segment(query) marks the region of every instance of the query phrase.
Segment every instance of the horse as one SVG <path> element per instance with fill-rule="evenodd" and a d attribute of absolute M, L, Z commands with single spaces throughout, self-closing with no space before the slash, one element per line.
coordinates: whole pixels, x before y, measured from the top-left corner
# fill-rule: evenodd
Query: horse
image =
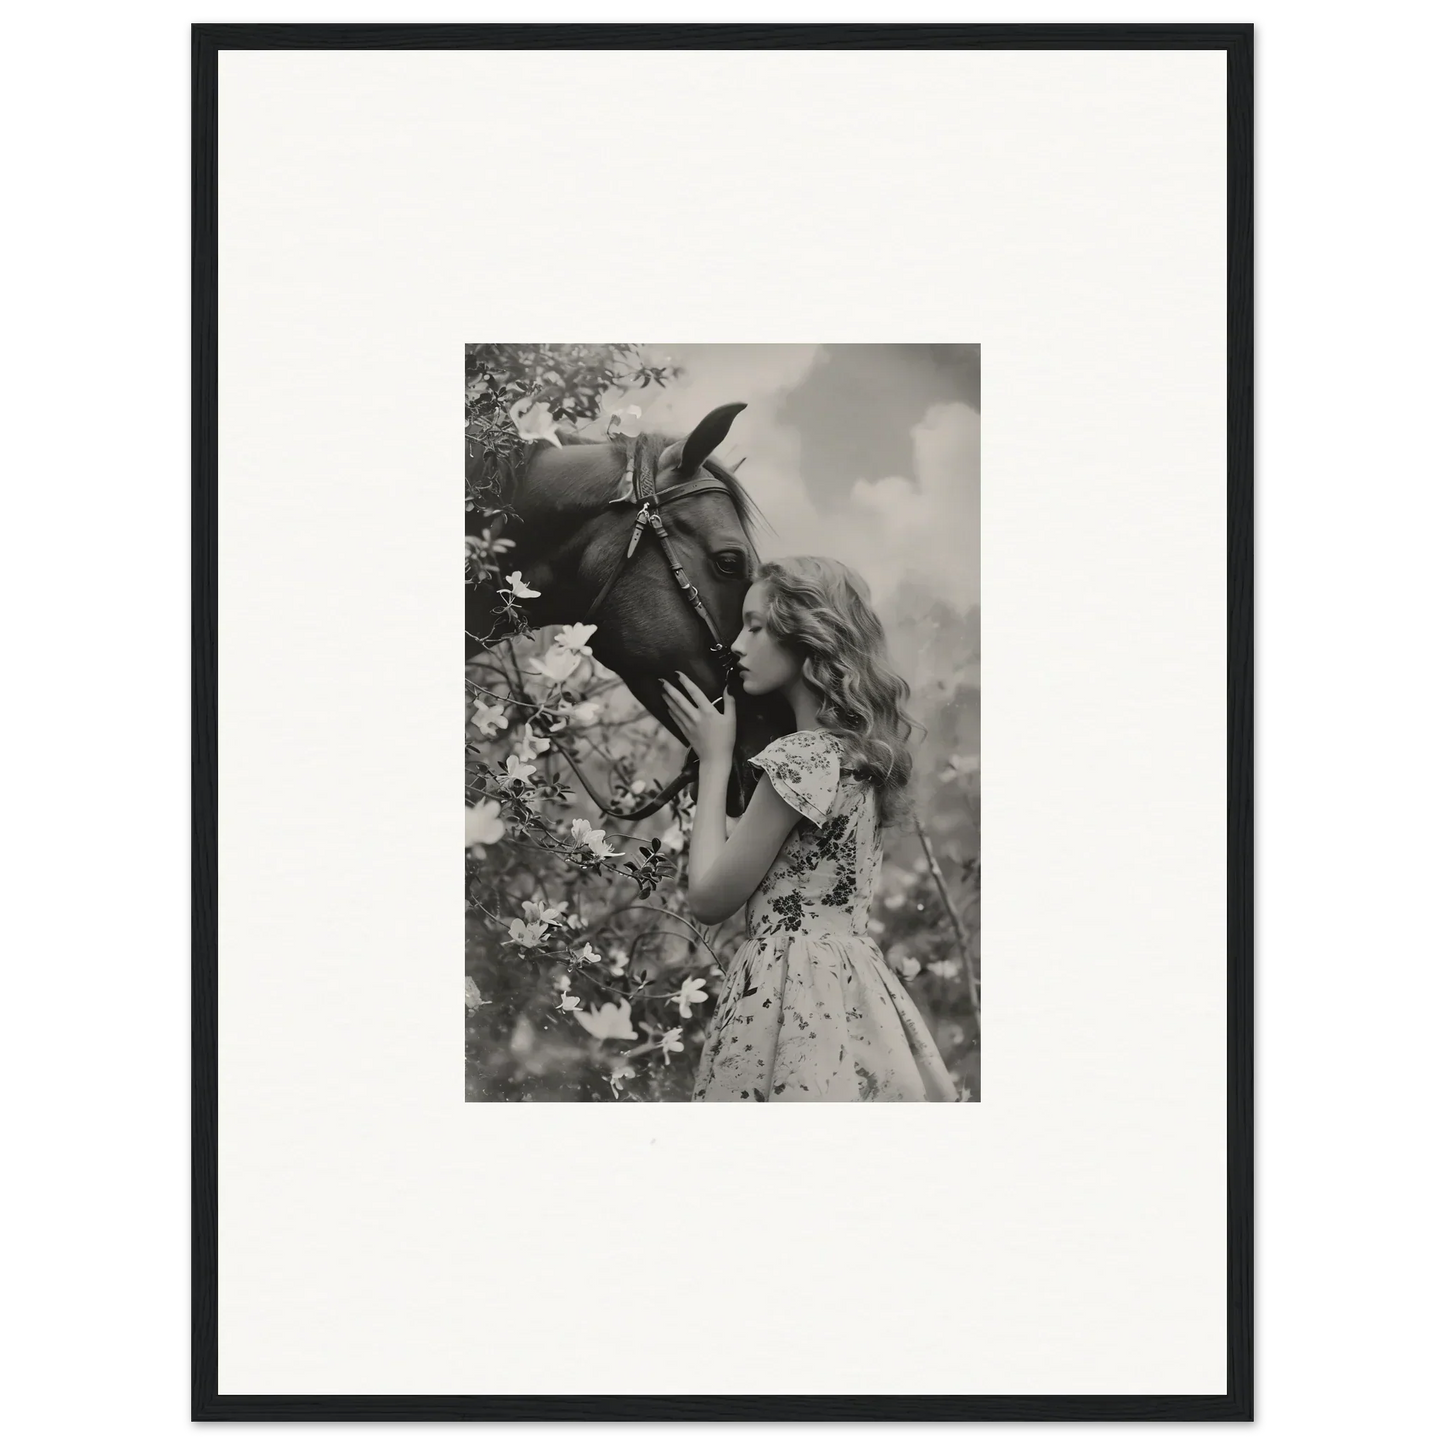
<path fill-rule="evenodd" d="M 516 484 L 504 501 L 508 515 L 506 561 L 539 596 L 519 602 L 530 626 L 593 622 L 592 653 L 670 733 L 681 736 L 663 700 L 661 679 L 683 672 L 716 701 L 731 682 L 730 644 L 741 628 L 742 603 L 758 564 L 752 533 L 760 514 L 735 475 L 711 457 L 746 403 L 731 403 L 709 412 L 685 438 L 646 433 L 598 441 L 563 432 L 556 445 L 535 443 L 519 468 Z M 732 686 L 737 708 L 737 742 L 728 808 L 740 813 L 755 781 L 741 762 L 792 727 L 791 709 L 782 698 L 751 698 Z M 467 653 L 473 656 L 500 616 L 497 585 L 468 583 L 466 603 Z M 686 770 L 654 804 L 624 816 L 645 816 L 692 780 Z"/>

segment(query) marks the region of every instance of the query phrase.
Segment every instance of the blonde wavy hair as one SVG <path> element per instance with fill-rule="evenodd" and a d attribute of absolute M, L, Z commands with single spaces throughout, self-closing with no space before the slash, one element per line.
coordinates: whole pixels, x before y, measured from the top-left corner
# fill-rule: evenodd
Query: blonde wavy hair
<path fill-rule="evenodd" d="M 803 678 L 821 698 L 818 724 L 842 740 L 849 765 L 876 788 L 880 819 L 886 826 L 906 820 L 911 810 L 909 791 L 912 769 L 909 739 L 917 725 L 905 710 L 910 686 L 890 667 L 884 629 L 872 606 L 868 586 L 852 569 L 832 558 L 797 555 L 763 563 L 753 580 L 765 588 L 764 624 L 770 635 L 800 660 Z"/>

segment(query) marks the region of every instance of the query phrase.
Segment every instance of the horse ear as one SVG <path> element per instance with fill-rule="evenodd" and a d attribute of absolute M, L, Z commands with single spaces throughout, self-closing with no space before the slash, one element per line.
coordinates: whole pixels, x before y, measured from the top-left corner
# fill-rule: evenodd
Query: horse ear
<path fill-rule="evenodd" d="M 694 475 L 704 462 L 726 437 L 734 419 L 747 404 L 739 402 L 718 407 L 706 415 L 693 430 L 683 445 L 678 470 L 680 478 L 686 479 Z"/>

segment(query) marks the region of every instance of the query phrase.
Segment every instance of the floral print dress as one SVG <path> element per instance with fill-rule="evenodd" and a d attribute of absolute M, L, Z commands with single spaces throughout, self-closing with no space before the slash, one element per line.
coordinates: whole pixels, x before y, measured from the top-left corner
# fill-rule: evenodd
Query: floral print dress
<path fill-rule="evenodd" d="M 735 953 L 724 979 L 702 1051 L 694 1101 L 958 1101 L 957 1090 L 917 1008 L 867 932 L 868 912 L 882 861 L 875 790 L 843 764 L 843 744 L 831 733 L 814 730 L 791 734 L 770 744 L 751 761 L 767 773 L 779 795 L 802 816 L 747 906 L 749 938 Z"/>

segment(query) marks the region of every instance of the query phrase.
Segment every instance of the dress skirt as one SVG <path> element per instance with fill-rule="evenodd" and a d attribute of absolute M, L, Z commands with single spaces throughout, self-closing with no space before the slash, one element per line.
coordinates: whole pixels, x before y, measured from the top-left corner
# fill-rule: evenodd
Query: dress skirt
<path fill-rule="evenodd" d="M 774 933 L 748 940 L 738 949 L 727 971 L 705 1041 L 693 1097 L 694 1101 L 876 1102 L 957 1102 L 959 1094 L 917 1007 L 870 937 L 842 932 L 817 934 Z"/>

